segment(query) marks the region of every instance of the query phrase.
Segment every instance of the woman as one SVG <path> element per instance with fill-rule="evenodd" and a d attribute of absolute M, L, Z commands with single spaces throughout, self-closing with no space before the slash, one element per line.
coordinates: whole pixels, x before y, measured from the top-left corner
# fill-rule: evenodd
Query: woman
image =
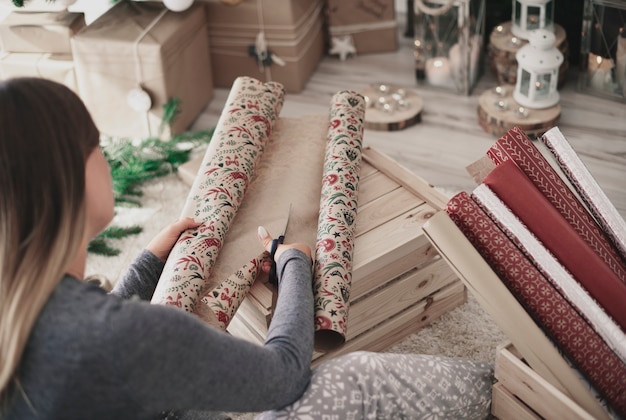
<path fill-rule="evenodd" d="M 182 231 L 200 226 L 191 219 L 182 219 L 167 227 L 143 250 L 110 294 L 83 280 L 88 244 L 112 219 L 114 203 L 109 168 L 99 146 L 99 134 L 85 106 L 73 92 L 62 85 L 41 79 L 23 78 L 0 82 L 0 350 L 0 419 L 205 419 L 219 417 L 218 411 L 263 412 L 261 418 L 483 418 L 488 414 L 492 369 L 485 363 L 417 355 L 399 355 L 356 352 L 322 363 L 311 376 L 310 366 L 313 344 L 312 250 L 305 244 L 280 245 L 275 253 L 280 292 L 264 347 L 241 340 L 206 325 L 193 315 L 172 307 L 149 304 L 167 256 Z M 273 238 L 260 226 L 257 237 L 269 252 Z M 262 268 L 269 272 L 269 262 Z"/>
<path fill-rule="evenodd" d="M 177 309 L 148 303 L 170 251 L 181 231 L 199 226 L 191 219 L 181 219 L 165 229 L 146 247 L 110 295 L 83 281 L 88 242 L 112 220 L 114 203 L 109 168 L 99 146 L 99 133 L 81 100 L 67 87 L 44 79 L 20 78 L 0 83 L 0 304 L 0 418 L 125 419 L 157 419 L 170 410 L 227 411 L 257 411 L 284 406 L 300 397 L 309 381 L 313 334 L 311 250 L 304 244 L 281 245 L 276 254 L 280 284 L 276 313 L 263 348 L 233 337 L 208 326 L 194 316 Z M 263 246 L 269 250 L 271 236 L 261 227 L 258 234 Z"/>

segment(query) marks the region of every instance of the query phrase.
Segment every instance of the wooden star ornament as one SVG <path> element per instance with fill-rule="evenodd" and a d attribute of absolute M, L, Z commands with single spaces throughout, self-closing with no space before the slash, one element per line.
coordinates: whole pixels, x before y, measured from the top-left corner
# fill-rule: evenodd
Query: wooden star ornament
<path fill-rule="evenodd" d="M 334 55 L 339 55 L 339 58 L 344 62 L 348 56 L 352 55 L 356 55 L 356 49 L 354 45 L 352 37 L 349 35 L 339 37 L 335 37 L 331 38 L 332 46 L 329 51 L 329 54 Z"/>

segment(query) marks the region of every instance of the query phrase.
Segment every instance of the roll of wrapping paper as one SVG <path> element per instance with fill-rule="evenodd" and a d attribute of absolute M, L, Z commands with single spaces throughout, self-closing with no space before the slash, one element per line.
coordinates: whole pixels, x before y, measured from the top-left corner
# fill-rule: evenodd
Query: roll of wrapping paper
<path fill-rule="evenodd" d="M 266 252 L 253 259 L 227 278 L 221 283 L 202 298 L 202 303 L 206 305 L 216 317 L 216 320 L 210 323 L 225 331 L 240 305 L 252 286 L 255 280 L 261 271 L 261 266 L 264 259 L 269 258 L 269 254 Z"/>
<path fill-rule="evenodd" d="M 331 101 L 329 125 L 325 153 L 315 254 L 315 274 L 314 283 L 315 305 L 315 346 L 317 350 L 326 351 L 343 345 L 346 335 L 353 259 L 353 251 L 359 175 L 362 152 L 362 144 L 364 120 L 366 106 L 364 96 L 352 91 L 341 91 L 334 95 Z"/>
<path fill-rule="evenodd" d="M 231 223 L 254 175 L 255 169 L 283 104 L 285 91 L 281 84 L 273 82 L 264 83 L 249 77 L 239 77 L 234 82 L 228 98 L 187 199 L 182 215 L 203 222 L 199 227 L 185 231 L 174 246 L 168 258 L 152 299 L 152 303 L 172 305 L 189 312 L 196 313 L 209 322 L 206 307 L 198 304 L 207 293 L 217 285 L 208 281 L 211 272 Z"/>

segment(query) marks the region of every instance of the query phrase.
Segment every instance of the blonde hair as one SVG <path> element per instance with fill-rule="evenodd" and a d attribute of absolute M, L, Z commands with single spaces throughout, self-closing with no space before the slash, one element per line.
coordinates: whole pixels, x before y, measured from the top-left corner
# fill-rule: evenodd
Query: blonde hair
<path fill-rule="evenodd" d="M 99 133 L 83 103 L 74 92 L 62 85 L 48 80 L 32 78 L 16 78 L 0 83 L 0 198 L 0 307 L 0 400 L 6 403 L 12 384 L 18 384 L 18 367 L 29 336 L 40 312 L 72 261 L 80 245 L 85 224 L 85 162 L 93 149 L 99 145 Z"/>

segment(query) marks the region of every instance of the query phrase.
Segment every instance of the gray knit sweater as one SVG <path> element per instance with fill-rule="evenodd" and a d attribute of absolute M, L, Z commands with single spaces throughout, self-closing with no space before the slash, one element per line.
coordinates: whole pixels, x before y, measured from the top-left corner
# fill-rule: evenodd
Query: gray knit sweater
<path fill-rule="evenodd" d="M 148 303 L 164 265 L 151 252 L 143 251 L 110 295 L 99 288 L 68 276 L 64 277 L 41 312 L 27 344 L 18 372 L 21 390 L 14 390 L 8 410 L 2 412 L 5 419 L 153 419 L 170 410 L 229 411 L 256 412 L 289 404 L 303 393 L 309 381 L 313 342 L 313 307 L 311 261 L 302 252 L 292 249 L 285 252 L 278 262 L 280 289 L 274 317 L 264 347 L 253 344 L 207 326 L 195 316 L 176 308 Z"/>

